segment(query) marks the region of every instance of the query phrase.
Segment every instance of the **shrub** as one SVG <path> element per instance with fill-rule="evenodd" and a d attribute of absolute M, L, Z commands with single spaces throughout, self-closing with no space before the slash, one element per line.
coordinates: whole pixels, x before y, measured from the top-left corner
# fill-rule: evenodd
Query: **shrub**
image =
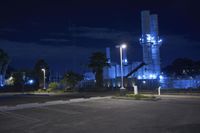
<path fill-rule="evenodd" d="M 57 89 L 59 86 L 60 85 L 56 82 L 51 82 L 49 85 L 48 90 L 51 91 Z"/>
<path fill-rule="evenodd" d="M 156 97 L 153 96 L 145 96 L 140 94 L 134 95 L 136 94 L 126 94 L 126 98 L 127 97 L 133 98 L 137 100 L 144 99 L 151 99 Z"/>
<path fill-rule="evenodd" d="M 42 93 L 46 91 L 43 89 L 39 89 L 36 91 L 34 92 Z"/>

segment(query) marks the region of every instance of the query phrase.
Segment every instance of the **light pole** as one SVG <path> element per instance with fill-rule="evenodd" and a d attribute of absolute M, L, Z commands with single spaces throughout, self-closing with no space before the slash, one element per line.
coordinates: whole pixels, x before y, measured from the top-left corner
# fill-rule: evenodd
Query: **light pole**
<path fill-rule="evenodd" d="M 45 80 L 45 76 L 46 70 L 44 68 L 40 70 L 44 71 L 43 72 L 44 76 L 44 85 L 43 89 L 46 89 Z"/>
<path fill-rule="evenodd" d="M 122 44 L 116 47 L 119 48 L 120 48 L 120 57 L 121 71 L 121 86 L 120 90 L 123 91 L 125 90 L 123 82 L 123 65 L 122 56 L 123 52 L 122 54 L 124 48 L 125 49 L 127 47 L 126 44 Z"/>

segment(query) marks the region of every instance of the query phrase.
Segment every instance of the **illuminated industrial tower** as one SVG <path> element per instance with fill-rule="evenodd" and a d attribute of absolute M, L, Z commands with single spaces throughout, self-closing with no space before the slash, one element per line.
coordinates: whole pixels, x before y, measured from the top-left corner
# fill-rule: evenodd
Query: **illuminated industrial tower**
<path fill-rule="evenodd" d="M 163 40 L 159 39 L 158 32 L 158 18 L 156 14 L 150 15 L 150 12 L 148 11 L 142 11 L 141 14 L 142 36 L 140 39 L 140 44 L 142 45 L 143 49 L 143 61 L 147 64 L 144 68 L 143 73 L 143 78 L 148 79 L 153 79 L 158 78 L 156 77 L 160 75 L 160 53 L 159 49 Z"/>
<path fill-rule="evenodd" d="M 122 61 L 123 65 L 128 65 L 127 53 L 127 49 L 121 49 L 123 50 L 122 55 Z"/>

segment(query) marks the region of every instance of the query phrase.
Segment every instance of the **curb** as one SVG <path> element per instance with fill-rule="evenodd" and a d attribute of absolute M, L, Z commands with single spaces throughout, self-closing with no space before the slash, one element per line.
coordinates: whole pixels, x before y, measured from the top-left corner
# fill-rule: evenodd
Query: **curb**
<path fill-rule="evenodd" d="M 163 98 L 177 98 L 175 99 L 179 98 L 183 98 L 190 99 L 188 98 L 193 99 L 200 99 L 200 96 L 196 96 L 182 95 L 156 95 L 156 97 Z"/>
<path fill-rule="evenodd" d="M 26 109 L 40 107 L 48 106 L 53 105 L 60 105 L 70 103 L 84 102 L 88 101 L 97 100 L 106 99 L 110 99 L 111 97 L 112 96 L 107 96 L 105 97 L 98 97 L 84 98 L 80 98 L 65 100 L 50 101 L 43 103 L 34 103 L 20 104 L 13 106 L 0 106 L 0 111 L 10 111 L 15 110 Z"/>
<path fill-rule="evenodd" d="M 24 95 L 46 95 L 50 96 L 63 95 L 77 94 L 79 93 L 73 92 L 69 93 L 71 92 L 65 93 L 30 93 L 32 92 L 28 93 L 30 92 L 21 93 L 15 92 L 17 93 L 0 93 L 0 97 L 3 96 L 11 96 Z"/>

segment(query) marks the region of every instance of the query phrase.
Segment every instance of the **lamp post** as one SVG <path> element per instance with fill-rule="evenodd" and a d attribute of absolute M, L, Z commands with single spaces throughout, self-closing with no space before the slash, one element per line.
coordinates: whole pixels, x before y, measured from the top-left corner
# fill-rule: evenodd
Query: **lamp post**
<path fill-rule="evenodd" d="M 124 48 L 125 49 L 127 47 L 126 44 L 122 44 L 116 47 L 120 49 L 120 57 L 121 71 L 121 86 L 120 91 L 124 91 L 125 89 L 123 83 L 123 63 L 122 59 L 123 61 L 122 56 L 123 52 L 122 54 Z"/>
<path fill-rule="evenodd" d="M 45 80 L 45 76 L 46 70 L 44 68 L 40 70 L 44 71 L 43 72 L 44 76 L 43 80 L 44 78 L 44 85 L 43 89 L 46 89 Z"/>

